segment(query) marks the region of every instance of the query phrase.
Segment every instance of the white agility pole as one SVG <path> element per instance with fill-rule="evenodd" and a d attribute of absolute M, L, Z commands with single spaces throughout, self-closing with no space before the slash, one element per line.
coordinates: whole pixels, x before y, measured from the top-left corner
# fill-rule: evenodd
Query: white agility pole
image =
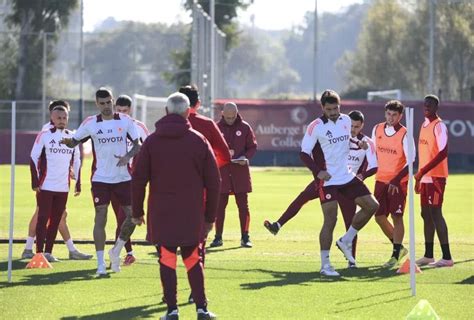
<path fill-rule="evenodd" d="M 14 194 L 15 190 L 14 186 L 15 178 L 15 167 L 16 139 L 16 101 L 12 101 L 11 129 L 11 173 L 10 204 L 10 215 L 9 238 L 8 266 L 8 282 L 11 283 L 12 281 L 12 260 L 13 238 L 14 212 Z"/>
<path fill-rule="evenodd" d="M 415 276 L 416 272 L 415 267 L 415 237 L 414 214 L 414 197 L 413 174 L 413 162 L 410 160 L 414 158 L 412 146 L 413 136 L 414 138 L 413 131 L 414 109 L 409 107 L 410 108 L 406 108 L 406 112 L 407 134 L 409 147 L 408 148 L 409 170 L 408 191 L 409 213 L 409 229 L 410 237 L 409 241 L 410 255 L 410 283 L 412 296 L 416 296 L 416 281 Z"/>

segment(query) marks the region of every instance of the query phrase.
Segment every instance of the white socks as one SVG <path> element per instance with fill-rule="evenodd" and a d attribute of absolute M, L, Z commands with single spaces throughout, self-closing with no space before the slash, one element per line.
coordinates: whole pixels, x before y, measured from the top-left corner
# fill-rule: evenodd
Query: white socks
<path fill-rule="evenodd" d="M 65 242 L 66 245 L 69 251 L 70 252 L 77 251 L 77 249 L 74 244 L 72 238 L 71 238 L 66 241 Z"/>
<path fill-rule="evenodd" d="M 126 242 L 121 239 L 118 237 L 114 247 L 113 248 L 114 253 L 119 256 Z"/>
<path fill-rule="evenodd" d="M 324 266 L 328 264 L 330 265 L 329 252 L 331 251 L 327 250 L 322 250 L 320 251 L 321 253 L 321 265 Z"/>
<path fill-rule="evenodd" d="M 98 265 L 105 265 L 104 251 L 103 250 L 101 251 L 96 251 L 97 259 L 97 261 Z"/>
<path fill-rule="evenodd" d="M 341 239 L 344 243 L 352 243 L 353 239 L 354 239 L 358 232 L 358 230 L 357 230 L 351 226 L 350 226 L 346 233 Z"/>
<path fill-rule="evenodd" d="M 35 241 L 35 237 L 32 237 L 28 236 L 26 240 L 26 242 L 25 249 L 28 250 L 32 250 L 33 248 L 33 246 Z"/>

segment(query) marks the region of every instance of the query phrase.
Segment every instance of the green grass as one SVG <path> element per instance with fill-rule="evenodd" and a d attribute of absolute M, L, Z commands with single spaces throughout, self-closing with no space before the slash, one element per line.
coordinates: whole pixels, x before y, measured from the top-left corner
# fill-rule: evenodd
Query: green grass
<path fill-rule="evenodd" d="M 331 261 L 343 276 L 339 279 L 330 279 L 319 276 L 320 265 L 318 235 L 323 220 L 318 200 L 308 203 L 294 220 L 289 222 L 275 238 L 262 227 L 264 218 L 276 219 L 296 195 L 304 188 L 311 178 L 307 171 L 302 169 L 257 169 L 252 172 L 254 191 L 250 196 L 252 249 L 240 248 L 237 210 L 234 201 L 229 202 L 224 235 L 224 246 L 215 250 L 209 250 L 206 262 L 206 289 L 210 301 L 209 308 L 223 319 L 403 319 L 420 299 L 427 299 L 442 319 L 473 319 L 474 315 L 472 298 L 474 281 L 473 182 L 474 175 L 451 175 L 448 180 L 444 210 L 450 233 L 452 253 L 456 263 L 452 269 L 424 269 L 422 274 L 417 275 L 417 296 L 411 298 L 408 275 L 397 275 L 394 270 L 386 270 L 379 268 L 390 256 L 391 246 L 373 220 L 359 235 L 358 258 L 359 270 L 345 270 L 346 262 L 336 248 L 332 250 Z M 165 312 L 166 307 L 159 303 L 162 292 L 153 248 L 149 246 L 135 246 L 138 262 L 131 267 L 124 267 L 121 273 L 102 278 L 95 278 L 96 261 L 68 261 L 65 245 L 55 245 L 56 256 L 66 259 L 49 270 L 23 269 L 27 262 L 18 260 L 23 248 L 22 244 L 14 245 L 13 284 L 6 283 L 7 244 L 0 247 L 0 313 L 2 319 L 111 319 L 156 318 Z M 89 170 L 83 170 L 84 192 L 79 198 L 70 197 L 68 222 L 74 239 L 92 239 L 93 209 L 88 182 Z M 33 194 L 30 190 L 29 173 L 27 166 L 18 166 L 16 171 L 15 238 L 25 238 L 27 226 L 35 205 Z M 0 166 L 0 238 L 8 238 L 9 212 L 9 166 Z M 186 304 L 189 288 L 184 267 L 180 261 L 178 271 L 178 288 L 181 319 L 195 319 L 194 306 Z M 416 249 L 418 257 L 423 251 L 422 221 L 418 212 L 419 201 L 416 197 Z M 108 235 L 112 237 L 115 224 L 113 214 L 109 212 Z M 144 239 L 144 227 L 137 229 L 133 239 Z M 339 219 L 335 237 L 343 233 L 343 219 Z M 84 252 L 93 252 L 93 245 L 78 245 Z M 435 243 L 435 256 L 440 257 L 439 245 Z M 367 182 L 372 187 L 373 181 Z"/>

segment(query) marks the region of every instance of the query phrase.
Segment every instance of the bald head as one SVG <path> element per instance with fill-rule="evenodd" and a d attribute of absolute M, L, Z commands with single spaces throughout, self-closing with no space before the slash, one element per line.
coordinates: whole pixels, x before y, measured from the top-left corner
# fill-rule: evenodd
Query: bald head
<path fill-rule="evenodd" d="M 224 120 L 228 125 L 232 125 L 235 121 L 237 117 L 238 111 L 237 105 L 233 102 L 228 102 L 226 103 L 225 103 L 223 108 L 222 115 L 224 119 Z"/>

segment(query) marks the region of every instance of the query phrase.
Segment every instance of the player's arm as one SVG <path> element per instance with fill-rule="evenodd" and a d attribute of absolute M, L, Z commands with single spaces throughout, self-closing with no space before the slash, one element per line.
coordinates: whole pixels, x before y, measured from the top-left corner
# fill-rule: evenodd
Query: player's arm
<path fill-rule="evenodd" d="M 146 187 L 150 179 L 151 169 L 150 153 L 148 148 L 149 140 L 146 140 L 140 152 L 135 159 L 136 163 L 135 169 L 132 174 L 131 186 L 132 192 L 132 214 L 133 216 L 132 221 L 134 224 L 141 225 L 144 220 L 144 211 L 143 207 L 146 191 Z"/>
<path fill-rule="evenodd" d="M 315 180 L 318 179 L 324 180 L 326 181 L 330 179 L 330 175 L 324 170 L 322 170 L 322 165 L 315 162 L 312 157 L 312 151 L 318 141 L 315 128 L 318 120 L 315 120 L 309 125 L 305 134 L 302 141 L 301 147 L 300 158 L 305 165 L 312 173 Z"/>
<path fill-rule="evenodd" d="M 32 191 L 39 191 L 40 184 L 39 173 L 39 161 L 44 148 L 43 133 L 44 135 L 45 131 L 38 133 L 38 134 L 33 145 L 30 155 L 30 167 L 32 187 Z"/>
<path fill-rule="evenodd" d="M 140 136 L 135 125 L 133 121 L 130 117 L 126 116 L 128 126 L 127 129 L 127 139 L 131 140 L 132 142 L 132 147 L 124 156 L 116 155 L 114 156 L 118 159 L 117 166 L 119 167 L 128 165 L 129 161 L 136 155 L 139 153 L 141 146 L 140 140 Z"/>
<path fill-rule="evenodd" d="M 204 213 L 205 217 L 205 237 L 211 230 L 216 218 L 217 212 L 218 203 L 220 192 L 221 177 L 212 151 L 210 148 L 209 144 L 206 143 L 205 150 L 206 154 L 204 166 L 203 165 L 204 173 L 203 171 L 204 186 L 206 190 L 205 209 Z"/>
<path fill-rule="evenodd" d="M 429 171 L 439 164 L 442 161 L 447 158 L 448 154 L 448 139 L 447 128 L 445 124 L 440 121 L 436 126 L 434 131 L 437 144 L 440 151 L 437 155 L 422 168 L 420 168 L 418 172 L 415 176 L 415 179 L 418 181 Z"/>
<path fill-rule="evenodd" d="M 211 137 L 213 141 L 209 141 L 213 150 L 215 154 L 216 161 L 219 168 L 231 162 L 231 156 L 228 145 L 221 132 L 218 126 L 212 121 Z"/>
<path fill-rule="evenodd" d="M 365 161 L 366 159 L 368 165 L 364 166 L 364 170 L 361 174 L 362 181 L 369 177 L 373 175 L 377 172 L 378 167 L 375 148 L 375 144 L 373 142 L 370 138 L 366 138 L 365 140 L 367 144 L 368 149 L 367 147 L 365 154 Z"/>
<path fill-rule="evenodd" d="M 81 192 L 81 159 L 80 150 L 78 146 L 77 145 L 74 149 L 73 156 L 73 165 L 74 175 L 76 180 L 74 196 L 78 196 Z"/>
<path fill-rule="evenodd" d="M 72 138 L 63 138 L 60 142 L 70 148 L 74 148 L 81 143 L 81 140 L 90 136 L 88 125 L 90 118 L 86 118 L 86 119 L 75 132 Z"/>
<path fill-rule="evenodd" d="M 400 182 L 404 177 L 408 175 L 409 171 L 409 164 L 414 162 L 416 150 L 413 138 L 409 139 L 408 138 L 406 134 L 405 135 L 403 139 L 403 147 L 404 155 L 407 161 L 405 166 L 404 167 L 389 183 L 389 190 L 388 190 L 390 194 L 398 193 L 399 191 Z M 411 148 L 411 158 L 409 157 L 408 148 Z"/>

